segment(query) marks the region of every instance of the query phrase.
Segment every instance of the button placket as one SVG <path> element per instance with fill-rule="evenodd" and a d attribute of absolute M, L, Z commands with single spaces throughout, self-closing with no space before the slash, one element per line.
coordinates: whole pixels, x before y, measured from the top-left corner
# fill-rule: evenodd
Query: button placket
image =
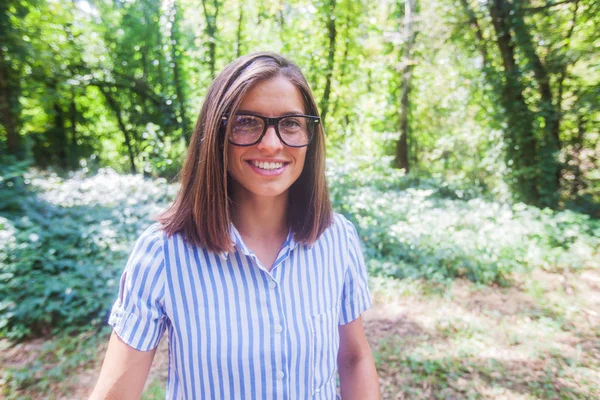
<path fill-rule="evenodd" d="M 286 337 L 284 333 L 285 331 L 285 320 L 284 311 L 279 309 L 276 305 L 278 304 L 278 297 L 280 296 L 279 285 L 277 278 L 279 274 L 276 271 L 272 270 L 266 285 L 266 293 L 268 300 L 274 305 L 273 310 L 273 324 L 271 330 L 274 339 L 275 347 L 280 349 L 284 354 L 284 359 L 281 365 L 277 365 L 277 370 L 275 377 L 279 385 L 284 385 L 283 381 L 286 379 L 287 367 L 287 358 L 289 355 L 285 354 L 285 345 Z M 281 387 L 284 389 L 285 385 Z"/>

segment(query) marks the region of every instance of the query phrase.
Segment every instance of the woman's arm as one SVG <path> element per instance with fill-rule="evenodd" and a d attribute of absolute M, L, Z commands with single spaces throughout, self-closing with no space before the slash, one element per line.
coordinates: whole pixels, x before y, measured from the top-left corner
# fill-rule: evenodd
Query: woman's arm
<path fill-rule="evenodd" d="M 340 377 L 341 394 L 343 400 L 350 400 L 354 399 L 367 400 L 378 400 L 380 395 L 378 377 L 371 351 L 364 332 L 362 317 L 360 317 L 355 320 L 345 325 L 339 326 L 340 340 L 340 347 L 338 355 L 338 366 Z"/>
<path fill-rule="evenodd" d="M 148 351 L 138 351 L 126 344 L 114 333 L 111 336 L 105 358 L 97 384 L 89 400 L 112 399 L 119 400 L 140 399 L 156 349 Z"/>

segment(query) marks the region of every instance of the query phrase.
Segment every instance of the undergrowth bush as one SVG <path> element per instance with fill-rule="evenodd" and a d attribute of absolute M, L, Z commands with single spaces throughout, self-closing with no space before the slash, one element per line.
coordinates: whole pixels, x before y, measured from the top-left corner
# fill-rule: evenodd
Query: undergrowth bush
<path fill-rule="evenodd" d="M 23 213 L 0 218 L 0 335 L 16 340 L 67 330 L 76 330 L 102 323 L 116 293 L 119 275 L 132 243 L 140 232 L 151 222 L 150 218 L 174 193 L 164 180 L 148 181 L 139 176 L 121 176 L 109 170 L 102 170 L 95 176 L 87 178 L 80 174 L 64 180 L 55 175 L 44 176 L 34 175 L 26 177 L 34 193 L 21 199 Z"/>
<path fill-rule="evenodd" d="M 519 204 L 512 205 L 495 202 L 485 198 L 478 188 L 471 188 L 455 184 L 450 185 L 436 179 L 404 176 L 402 172 L 388 168 L 383 162 L 376 164 L 370 163 L 366 169 L 358 163 L 346 162 L 342 165 L 330 165 L 328 175 L 334 207 L 354 222 L 362 239 L 371 272 L 402 278 L 419 277 L 440 281 L 462 276 L 476 282 L 507 284 L 512 274 L 539 267 L 551 271 L 575 270 L 599 266 L 600 232 L 600 221 L 591 219 L 586 215 L 568 211 L 556 212 Z"/>
<path fill-rule="evenodd" d="M 3 149 L 0 142 L 0 213 L 7 214 L 21 212 L 22 200 L 27 194 L 26 186 L 27 182 L 24 176 L 29 168 L 31 163 L 29 158 L 19 160 L 13 156 L 2 154 Z"/>
<path fill-rule="evenodd" d="M 514 273 L 537 268 L 563 272 L 598 266 L 600 239 L 600 223 L 582 214 L 542 210 L 520 204 L 512 205 L 495 202 L 485 198 L 481 189 L 456 182 L 449 185 L 435 178 L 406 176 L 382 163 L 369 165 L 367 169 L 347 161 L 343 165 L 329 164 L 328 173 L 334 207 L 354 222 L 363 242 L 370 273 L 402 278 L 415 277 L 444 281 L 457 277 L 465 277 L 475 282 L 507 284 Z M 176 186 L 167 184 L 164 179 L 147 180 L 140 176 L 120 175 L 110 170 L 100 170 L 94 177 L 79 173 L 65 179 L 50 174 L 32 173 L 25 177 L 30 194 L 19 197 L 20 212 L 0 212 L 0 335 L 15 340 L 62 331 L 79 330 L 104 323 L 117 290 L 119 276 L 134 240 L 175 194 Z"/>

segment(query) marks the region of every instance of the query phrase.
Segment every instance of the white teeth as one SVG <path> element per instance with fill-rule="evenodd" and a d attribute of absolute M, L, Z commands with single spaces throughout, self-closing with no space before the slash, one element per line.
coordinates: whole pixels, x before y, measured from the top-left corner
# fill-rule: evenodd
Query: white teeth
<path fill-rule="evenodd" d="M 283 167 L 283 163 L 279 162 L 270 162 L 252 161 L 252 164 L 257 167 L 261 169 L 267 170 L 271 170 L 278 169 Z"/>

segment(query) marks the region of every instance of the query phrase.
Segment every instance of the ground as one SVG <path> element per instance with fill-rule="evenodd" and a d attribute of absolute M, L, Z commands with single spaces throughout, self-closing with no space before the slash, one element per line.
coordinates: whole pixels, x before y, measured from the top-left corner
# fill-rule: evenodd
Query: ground
<path fill-rule="evenodd" d="M 461 280 L 440 284 L 417 280 L 396 280 L 388 278 L 373 277 L 370 283 L 375 304 L 364 316 L 366 330 L 378 368 L 383 399 L 461 399 L 466 398 L 501 399 L 600 399 L 600 270 L 586 270 L 576 275 L 550 273 L 538 270 L 516 279 L 510 287 L 484 286 Z M 3 367 L 0 390 L 7 399 L 85 399 L 95 383 L 106 346 L 107 330 L 71 338 L 33 341 L 15 345 L 5 341 L 0 343 L 0 363 Z M 144 395 L 145 399 L 163 398 L 167 364 L 167 346 L 162 343 L 157 354 Z"/>

